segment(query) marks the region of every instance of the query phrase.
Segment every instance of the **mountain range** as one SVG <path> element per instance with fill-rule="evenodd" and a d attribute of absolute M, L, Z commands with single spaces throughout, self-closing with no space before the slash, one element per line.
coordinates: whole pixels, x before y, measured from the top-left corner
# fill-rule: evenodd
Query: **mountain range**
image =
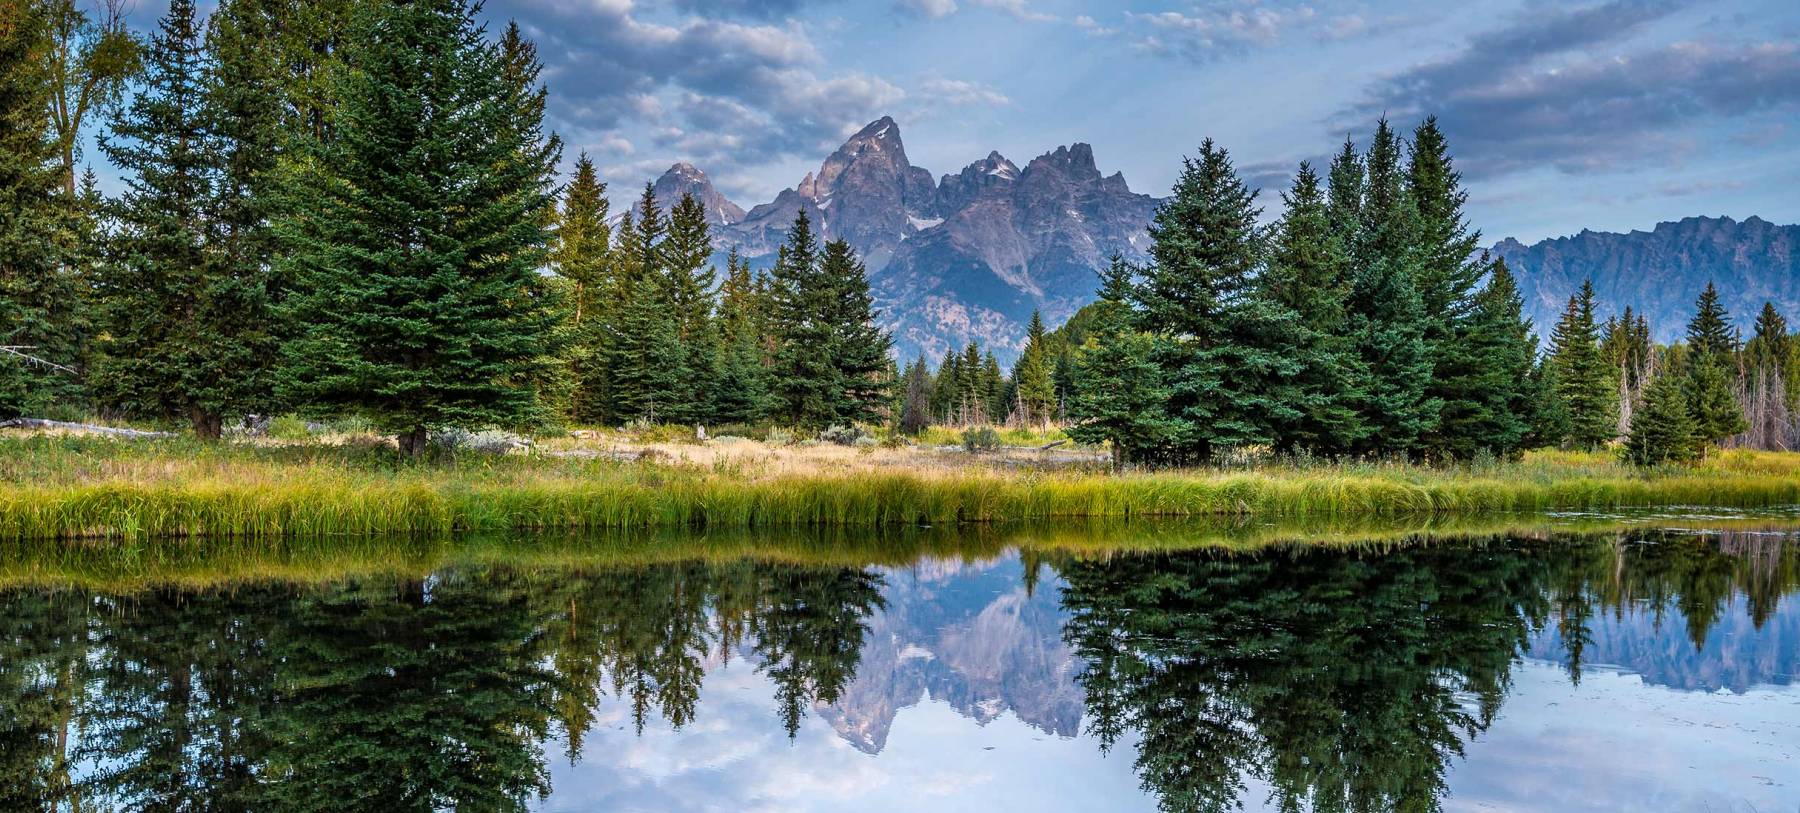
<path fill-rule="evenodd" d="M 1102 175 L 1090 145 L 1080 143 L 1059 147 L 1019 166 L 996 151 L 941 179 L 909 162 L 897 123 L 885 116 L 856 133 L 795 186 L 746 211 L 719 194 L 703 171 L 687 163 L 676 163 L 655 182 L 654 191 L 666 207 L 690 193 L 705 206 L 717 251 L 736 250 L 757 267 L 769 267 L 798 212 L 805 211 L 826 239 L 846 239 L 864 261 L 883 326 L 894 333 L 896 355 L 903 360 L 922 353 L 934 360 L 974 339 L 1008 361 L 1022 349 L 1030 316 L 1037 309 L 1048 325 L 1058 324 L 1091 300 L 1098 283 L 1097 271 L 1115 253 L 1140 262 L 1149 243 L 1145 229 L 1159 199 L 1132 191 L 1121 174 Z"/>
<path fill-rule="evenodd" d="M 1094 298 L 1099 271 L 1114 253 L 1138 263 L 1147 259 L 1147 226 L 1161 199 L 1132 191 L 1121 173 L 1102 175 L 1090 144 L 1060 146 L 1020 166 L 995 151 L 941 178 L 909 162 L 898 124 L 884 116 L 857 132 L 795 185 L 747 211 L 718 192 L 703 170 L 685 162 L 675 164 L 654 183 L 655 196 L 667 207 L 689 193 L 704 205 L 718 252 L 736 250 L 758 268 L 768 268 L 796 215 L 805 210 L 825 239 L 846 239 L 864 261 L 882 324 L 894 334 L 896 356 L 903 362 L 921 353 L 934 362 L 948 350 L 976 340 L 1007 364 L 1019 354 L 1034 309 L 1053 327 Z M 1602 318 L 1631 307 L 1647 316 L 1658 341 L 1678 340 L 1698 294 L 1709 280 L 1717 284 L 1734 321 L 1747 331 L 1765 299 L 1800 320 L 1800 226 L 1774 225 L 1759 218 L 1693 217 L 1623 234 L 1588 231 L 1527 245 L 1509 237 L 1489 249 L 1512 267 L 1538 332 L 1546 338 L 1570 296 L 1586 278 L 1595 281 Z"/>

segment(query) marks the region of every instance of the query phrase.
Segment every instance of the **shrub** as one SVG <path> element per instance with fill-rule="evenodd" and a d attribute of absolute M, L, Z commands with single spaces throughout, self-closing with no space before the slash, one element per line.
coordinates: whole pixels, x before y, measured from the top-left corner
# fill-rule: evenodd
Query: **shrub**
<path fill-rule="evenodd" d="M 294 415 L 284 415 L 273 418 L 269 423 L 267 429 L 267 437 L 283 440 L 303 440 L 311 436 L 312 432 L 308 422 Z"/>
<path fill-rule="evenodd" d="M 862 427 L 854 425 L 847 426 L 832 426 L 820 432 L 818 438 L 821 441 L 843 446 L 854 446 L 864 439 L 869 439 L 873 442 L 872 436 Z"/>
<path fill-rule="evenodd" d="M 1001 447 L 1001 439 L 999 434 L 994 428 L 985 426 L 970 429 L 965 431 L 962 436 L 962 444 L 966 451 L 973 453 L 978 453 L 994 451 Z"/>

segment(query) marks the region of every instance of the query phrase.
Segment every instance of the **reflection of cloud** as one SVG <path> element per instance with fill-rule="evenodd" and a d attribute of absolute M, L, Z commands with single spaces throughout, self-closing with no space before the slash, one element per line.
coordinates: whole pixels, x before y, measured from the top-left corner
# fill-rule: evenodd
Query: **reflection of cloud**
<path fill-rule="evenodd" d="M 1760 690 L 1752 697 L 1673 691 L 1643 684 L 1637 676 L 1599 670 L 1588 673 L 1579 687 L 1572 686 L 1560 666 L 1527 660 L 1515 668 L 1513 692 L 1495 725 L 1467 746 L 1466 758 L 1453 763 L 1445 811 L 1535 810 L 1623 812 L 1788 810 L 1800 783 L 1800 763 L 1790 744 L 1800 741 L 1800 690 Z M 1711 730 L 1731 733 L 1716 737 L 1701 733 Z"/>

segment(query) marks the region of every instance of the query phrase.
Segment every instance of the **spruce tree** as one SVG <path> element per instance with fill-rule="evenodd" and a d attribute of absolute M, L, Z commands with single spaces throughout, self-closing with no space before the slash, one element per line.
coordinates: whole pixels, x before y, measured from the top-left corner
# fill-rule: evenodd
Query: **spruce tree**
<path fill-rule="evenodd" d="M 1710 280 L 1696 302 L 1696 312 L 1686 328 L 1687 342 L 1690 353 L 1711 356 L 1722 365 L 1737 349 L 1736 335 L 1730 326 L 1729 315 L 1720 301 L 1718 291 Z"/>
<path fill-rule="evenodd" d="M 1478 249 L 1481 233 L 1470 228 L 1463 211 L 1468 197 L 1434 116 L 1417 127 L 1409 150 L 1407 197 L 1414 209 L 1412 235 L 1428 351 L 1435 363 L 1427 396 L 1442 403 L 1439 424 L 1424 442 L 1428 454 L 1457 458 L 1483 448 L 1504 452 L 1516 438 L 1509 430 L 1499 437 L 1477 434 L 1512 422 L 1513 416 L 1499 414 L 1508 399 L 1497 397 L 1488 385 L 1507 371 L 1489 366 L 1500 360 L 1488 350 L 1511 343 L 1517 329 L 1501 323 L 1500 314 L 1490 308 L 1487 323 L 1480 326 L 1489 335 L 1476 335 L 1475 311 L 1480 305 L 1479 282 L 1488 271 L 1489 261 Z"/>
<path fill-rule="evenodd" d="M 825 300 L 830 292 L 821 275 L 819 250 L 809 218 L 802 210 L 791 227 L 770 274 L 770 324 L 778 337 L 772 367 L 771 388 L 778 418 L 792 426 L 814 428 L 826 426 L 833 420 L 841 387 L 829 351 L 834 328 L 820 317 L 831 307 Z"/>
<path fill-rule="evenodd" d="M 1535 399 L 1529 385 L 1537 346 L 1530 322 L 1522 316 L 1523 302 L 1513 277 L 1503 260 L 1495 260 L 1486 284 L 1476 296 L 1473 307 L 1460 328 L 1457 342 L 1439 351 L 1445 359 L 1437 365 L 1441 373 L 1455 379 L 1459 397 L 1446 401 L 1435 447 L 1450 457 L 1466 459 L 1483 450 L 1506 458 L 1522 450 L 1530 434 Z"/>
<path fill-rule="evenodd" d="M 1695 419 L 1697 432 L 1703 443 L 1717 443 L 1743 431 L 1749 426 L 1732 390 L 1731 374 L 1736 365 L 1737 340 L 1715 286 L 1710 282 L 1696 301 L 1696 313 L 1687 326 L 1688 359 L 1688 379 L 1685 385 L 1689 409 Z"/>
<path fill-rule="evenodd" d="M 586 423 L 608 423 L 613 416 L 609 408 L 604 359 L 605 329 L 617 292 L 611 261 L 611 234 L 605 184 L 599 181 L 592 163 L 585 153 L 577 159 L 575 176 L 565 191 L 556 229 L 556 245 L 549 258 L 552 270 L 564 281 L 564 330 L 566 334 L 565 357 L 572 386 L 567 408 L 569 420 Z"/>
<path fill-rule="evenodd" d="M 1398 138 L 1384 118 L 1379 124 L 1363 163 L 1366 173 L 1356 243 L 1352 246 L 1353 268 L 1348 306 L 1350 339 L 1367 373 L 1355 404 L 1368 433 L 1351 450 L 1371 457 L 1396 454 L 1415 456 L 1425 451 L 1425 440 L 1439 425 L 1442 401 L 1431 394 L 1434 366 L 1429 337 L 1429 320 L 1417 281 L 1420 273 L 1416 238 L 1417 213 L 1409 198 Z"/>
<path fill-rule="evenodd" d="M 711 420 L 713 401 L 717 393 L 721 344 L 713 311 L 713 300 L 716 275 L 711 265 L 711 240 L 703 206 L 690 195 L 684 195 L 671 210 L 667 238 L 662 245 L 663 262 L 668 279 L 669 299 L 682 349 L 683 388 L 678 405 L 670 417 L 685 422 L 703 423 Z"/>
<path fill-rule="evenodd" d="M 49 82 L 43 62 L 51 46 L 50 21 L 42 6 L 30 2 L 11 9 L 0 23 L 0 347 L 14 347 L 12 351 L 0 350 L 0 420 L 28 413 L 40 413 L 59 404 L 73 405 L 80 395 L 78 372 L 85 338 L 85 304 L 74 265 L 80 226 L 74 200 L 60 193 L 62 176 L 47 114 Z"/>
<path fill-rule="evenodd" d="M 828 327 L 828 341 L 824 348 L 829 356 L 836 387 L 831 394 L 831 421 L 840 425 L 877 420 L 894 382 L 885 374 L 889 368 L 890 336 L 879 327 L 864 266 L 847 242 L 841 239 L 827 244 L 819 270 L 822 292 L 818 300 L 825 306 L 818 317 Z"/>
<path fill-rule="evenodd" d="M 1729 373 L 1720 359 L 1711 353 L 1690 354 L 1686 387 L 1687 407 L 1694 418 L 1698 437 L 1704 444 L 1717 444 L 1748 429 L 1748 423 L 1732 389 Z"/>
<path fill-rule="evenodd" d="M 685 380 L 687 360 L 679 336 L 679 327 L 662 280 L 650 275 L 638 278 L 614 320 L 614 330 L 605 351 L 613 411 L 619 421 L 654 423 L 685 419 L 684 411 L 690 406 L 691 390 Z"/>
<path fill-rule="evenodd" d="M 1333 159 L 1328 172 L 1327 216 L 1332 234 L 1343 251 L 1354 251 L 1358 245 L 1362 228 L 1363 198 L 1366 192 L 1364 164 L 1354 142 L 1347 138 Z"/>
<path fill-rule="evenodd" d="M 1621 452 L 1624 460 L 1635 465 L 1645 466 L 1692 461 L 1697 456 L 1699 436 L 1678 376 L 1665 373 L 1655 377 L 1646 388 L 1643 406 L 1634 417 L 1631 428 Z"/>
<path fill-rule="evenodd" d="M 1295 400 L 1297 416 L 1277 426 L 1274 436 L 1275 448 L 1286 453 L 1299 450 L 1328 455 L 1340 454 L 1356 445 L 1367 431 L 1355 406 L 1367 371 L 1347 336 L 1346 300 L 1349 294 L 1349 259 L 1346 247 L 1333 226 L 1332 209 L 1310 164 L 1302 163 L 1290 189 L 1284 195 L 1286 211 L 1276 226 L 1268 267 L 1262 281 L 1262 291 L 1274 304 L 1292 314 L 1292 328 L 1279 335 L 1278 352 L 1301 363 L 1301 370 L 1295 381 L 1301 393 Z"/>
<path fill-rule="evenodd" d="M 1047 423 L 1053 415 L 1056 395 L 1046 338 L 1046 331 L 1039 312 L 1034 310 L 1028 326 L 1026 344 L 1013 370 L 1012 378 L 1017 392 L 1016 402 L 1022 420 L 1031 425 L 1041 425 Z"/>
<path fill-rule="evenodd" d="M 1177 428 L 1168 455 L 1171 462 L 1204 462 L 1222 450 L 1271 442 L 1275 425 L 1297 418 L 1295 380 L 1300 371 L 1299 361 L 1283 357 L 1267 336 L 1284 329 L 1283 316 L 1255 291 L 1265 247 L 1253 193 L 1239 178 L 1226 150 L 1204 140 L 1199 158 L 1186 160 L 1172 197 L 1157 210 L 1150 228 L 1152 262 L 1138 291 L 1140 324 L 1154 336 L 1157 359 L 1171 396 L 1167 414 Z"/>
<path fill-rule="evenodd" d="M 979 344 L 973 340 L 967 343 L 957 366 L 958 380 L 958 422 L 966 424 L 987 422 L 990 418 L 987 410 L 986 383 Z"/>
<path fill-rule="evenodd" d="M 1116 255 L 1104 274 L 1100 306 L 1085 343 L 1075 352 L 1068 410 L 1073 422 L 1066 431 L 1078 443 L 1111 445 L 1114 468 L 1160 457 L 1158 450 L 1167 447 L 1176 428 L 1165 412 L 1171 394 L 1163 382 L 1163 372 L 1152 358 L 1152 338 L 1136 329 L 1129 297 L 1136 296 L 1135 269 Z"/>
<path fill-rule="evenodd" d="M 418 455 L 433 427 L 531 424 L 542 418 L 535 383 L 555 336 L 554 315 L 542 306 L 547 286 L 538 271 L 546 259 L 556 146 L 505 78 L 502 50 L 487 40 L 465 0 L 422 0 L 405 4 L 376 4 L 363 10 L 345 70 L 338 73 L 330 140 L 311 138 L 283 174 L 292 187 L 280 229 L 290 248 L 281 266 L 297 283 L 287 311 L 301 328 L 287 349 L 282 390 L 297 403 L 356 412 L 399 434 L 403 452 Z"/>
<path fill-rule="evenodd" d="M 175 0 L 147 44 L 144 88 L 115 119 L 101 149 L 125 175 L 126 190 L 108 212 L 116 226 L 101 287 L 103 336 L 92 382 L 102 402 L 134 414 L 188 422 L 199 437 L 217 438 L 226 415 L 267 409 L 274 338 L 266 313 L 267 292 L 259 258 L 240 251 L 242 233 L 223 237 L 218 215 L 225 149 L 210 130 L 207 97 L 211 64 L 204 51 L 192 0 Z"/>
<path fill-rule="evenodd" d="M 1556 407 L 1567 415 L 1567 433 L 1562 442 L 1577 448 L 1592 449 L 1611 441 L 1617 435 L 1617 394 L 1612 372 L 1600 350 L 1595 317 L 1595 296 L 1592 284 L 1589 280 L 1576 295 L 1571 296 L 1564 314 L 1552 333 L 1549 362 L 1554 371 Z"/>

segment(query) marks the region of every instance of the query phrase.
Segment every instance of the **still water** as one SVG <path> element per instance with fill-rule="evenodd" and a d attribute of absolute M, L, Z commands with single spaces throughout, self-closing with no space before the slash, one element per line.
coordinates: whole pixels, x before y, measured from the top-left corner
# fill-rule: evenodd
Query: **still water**
<path fill-rule="evenodd" d="M 255 579 L 202 587 L 88 588 L 17 586 L 0 590 L 0 810 L 147 810 L 1166 811 L 1800 811 L 1800 539 L 1781 531 L 1686 532 L 1636 530 L 1530 539 L 1146 554 L 989 549 L 866 566 L 704 558 L 664 564 L 464 564 L 421 575 L 360 576 L 307 584 Z"/>

